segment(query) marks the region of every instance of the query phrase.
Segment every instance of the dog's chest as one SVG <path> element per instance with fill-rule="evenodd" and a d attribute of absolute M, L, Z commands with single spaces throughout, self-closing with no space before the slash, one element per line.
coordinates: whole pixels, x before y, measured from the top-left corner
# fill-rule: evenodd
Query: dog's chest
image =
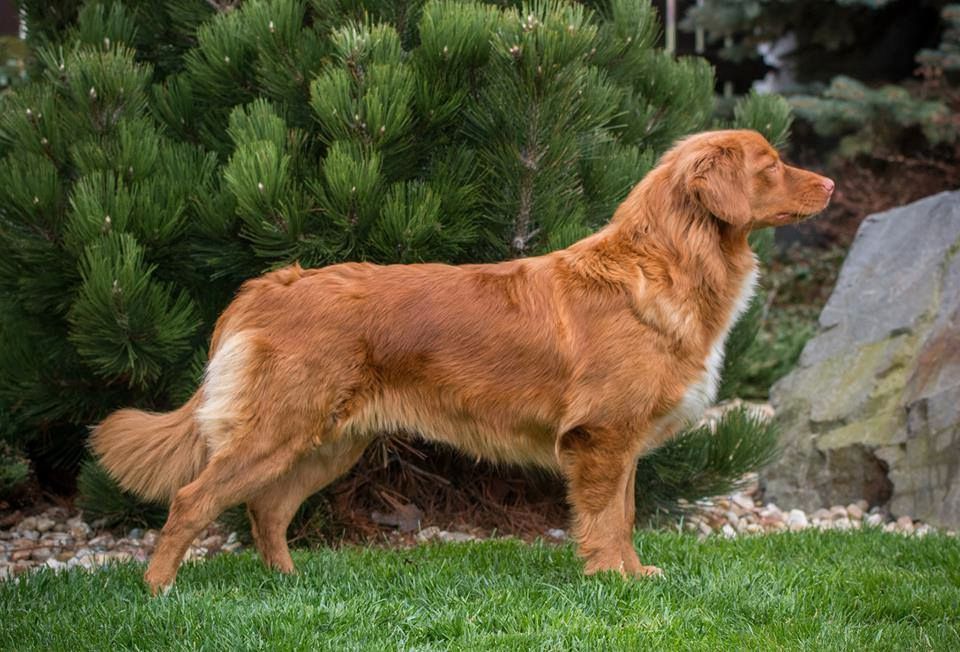
<path fill-rule="evenodd" d="M 699 420 L 706 408 L 713 403 L 716 398 L 723 366 L 725 343 L 731 329 L 748 307 L 753 296 L 758 273 L 755 266 L 743 281 L 732 311 L 726 323 L 713 341 L 704 364 L 704 372 L 699 380 L 687 388 L 682 399 L 670 416 L 669 421 L 681 426 L 689 425 Z"/>

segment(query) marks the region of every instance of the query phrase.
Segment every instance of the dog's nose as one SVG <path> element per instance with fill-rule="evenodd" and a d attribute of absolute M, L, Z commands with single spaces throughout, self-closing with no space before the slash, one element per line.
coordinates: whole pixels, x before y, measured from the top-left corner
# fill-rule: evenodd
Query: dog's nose
<path fill-rule="evenodd" d="M 835 185 L 834 181 L 828 178 L 823 178 L 821 184 L 827 194 L 832 194 L 833 190 L 834 192 Z"/>

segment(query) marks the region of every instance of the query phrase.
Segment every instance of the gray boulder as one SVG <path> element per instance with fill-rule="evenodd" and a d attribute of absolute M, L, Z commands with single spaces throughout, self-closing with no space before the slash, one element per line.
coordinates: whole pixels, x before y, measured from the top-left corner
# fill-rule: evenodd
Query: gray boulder
<path fill-rule="evenodd" d="M 943 527 L 960 527 L 960 192 L 942 193 L 902 207 L 868 217 L 861 226 L 839 276 L 837 285 L 821 315 L 818 334 L 807 343 L 796 369 L 774 386 L 770 395 L 782 428 L 783 457 L 764 474 L 767 500 L 808 509 L 866 499 L 873 505 L 887 504 L 893 514 L 906 514 Z"/>

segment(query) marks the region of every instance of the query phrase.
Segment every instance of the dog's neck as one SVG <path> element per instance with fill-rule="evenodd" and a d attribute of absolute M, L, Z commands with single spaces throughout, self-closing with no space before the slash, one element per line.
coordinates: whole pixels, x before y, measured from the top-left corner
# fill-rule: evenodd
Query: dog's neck
<path fill-rule="evenodd" d="M 709 344 L 725 329 L 747 282 L 755 271 L 756 261 L 747 241 L 748 233 L 712 216 L 677 184 L 669 182 L 670 168 L 658 168 L 650 173 L 619 206 L 608 227 L 569 248 L 581 270 L 599 280 L 626 286 L 635 294 L 635 309 L 640 319 L 647 320 L 683 347 Z M 663 188 L 675 189 L 664 193 Z"/>

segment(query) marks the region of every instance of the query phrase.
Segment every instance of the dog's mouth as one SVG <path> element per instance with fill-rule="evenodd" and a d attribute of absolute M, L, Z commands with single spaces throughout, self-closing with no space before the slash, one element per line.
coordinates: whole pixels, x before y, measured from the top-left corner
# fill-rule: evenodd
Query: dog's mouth
<path fill-rule="evenodd" d="M 829 195 L 815 205 L 805 205 L 794 211 L 786 211 L 775 214 L 770 221 L 776 225 L 784 225 L 799 222 L 816 216 L 823 212 L 829 204 L 831 196 Z"/>
<path fill-rule="evenodd" d="M 785 225 L 799 222 L 815 216 L 820 213 L 823 209 L 820 209 L 815 211 L 791 212 L 784 212 L 774 215 L 770 221 L 777 225 Z"/>

